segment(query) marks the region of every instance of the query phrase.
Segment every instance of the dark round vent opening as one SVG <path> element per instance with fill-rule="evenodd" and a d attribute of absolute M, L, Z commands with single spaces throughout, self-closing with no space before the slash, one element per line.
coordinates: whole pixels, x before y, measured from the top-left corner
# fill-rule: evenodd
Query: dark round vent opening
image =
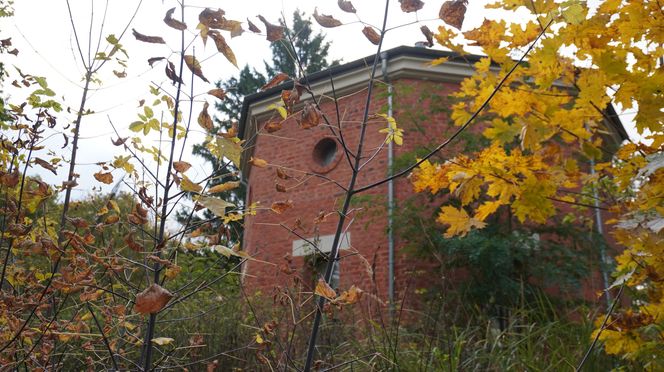
<path fill-rule="evenodd" d="M 325 167 L 331 164 L 335 158 L 338 150 L 337 146 L 337 142 L 333 139 L 329 138 L 323 138 L 316 144 L 313 150 L 313 159 L 316 164 L 322 167 Z"/>

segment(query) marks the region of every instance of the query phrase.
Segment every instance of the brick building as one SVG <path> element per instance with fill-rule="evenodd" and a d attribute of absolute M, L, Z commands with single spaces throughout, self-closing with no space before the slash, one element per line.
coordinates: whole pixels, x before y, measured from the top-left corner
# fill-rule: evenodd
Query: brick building
<path fill-rule="evenodd" d="M 243 269 L 249 287 L 269 291 L 273 285 L 287 283 L 288 277 L 279 267 L 287 255 L 292 257 L 292 267 L 305 276 L 316 277 L 316 264 L 311 262 L 311 242 L 324 252 L 330 250 L 338 219 L 335 211 L 340 207 L 345 193 L 337 184 L 347 186 L 351 171 L 340 142 L 325 123 L 310 129 L 301 129 L 293 116 L 287 119 L 280 130 L 270 133 L 264 126 L 279 115 L 272 105 L 281 103 L 281 92 L 292 88 L 292 81 L 245 98 L 239 134 L 247 143 L 243 158 L 242 175 L 248 186 L 246 205 L 260 201 L 257 215 L 245 218 L 244 249 L 260 260 L 278 264 L 274 266 L 256 261 L 249 261 Z M 403 146 L 383 146 L 386 134 L 379 131 L 387 125 L 384 119 L 371 119 L 366 135 L 363 157 L 372 159 L 362 170 L 357 181 L 359 187 L 381 180 L 389 174 L 390 163 L 409 156 L 417 147 L 435 146 L 455 130 L 447 118 L 448 94 L 456 90 L 462 80 L 473 73 L 472 64 L 479 60 L 478 56 L 458 56 L 452 53 L 413 47 L 398 47 L 382 53 L 378 66 L 369 114 L 390 113 L 405 131 Z M 390 215 L 387 208 L 391 199 L 400 200 L 413 193 L 408 180 L 401 178 L 355 196 L 356 203 L 352 205 L 348 226 L 342 239 L 339 266 L 335 274 L 342 289 L 354 284 L 364 289 L 373 287 L 381 299 L 389 299 L 405 289 L 413 268 L 425 268 L 432 263 L 411 260 L 400 251 L 398 237 L 389 233 Z M 310 75 L 308 81 L 325 114 L 334 127 L 340 118 L 344 141 L 352 151 L 356 150 L 373 60 L 371 56 Z M 618 144 L 627 137 L 620 121 L 606 124 L 611 130 L 610 140 Z M 279 215 L 270 210 L 271 203 L 291 200 L 293 206 Z M 264 168 L 247 165 L 251 157 L 267 160 L 271 166 Z M 452 156 L 463 147 L 456 145 L 445 149 L 443 154 Z M 439 57 L 448 57 L 448 62 L 435 66 L 428 63 Z M 469 135 L 479 135 L 482 127 L 475 125 L 470 128 Z M 304 92 L 295 112 L 311 97 Z M 293 178 L 285 180 L 276 175 L 277 168 Z M 394 169 L 401 169 L 404 165 L 397 164 Z M 338 108 L 332 98 L 337 96 Z"/>

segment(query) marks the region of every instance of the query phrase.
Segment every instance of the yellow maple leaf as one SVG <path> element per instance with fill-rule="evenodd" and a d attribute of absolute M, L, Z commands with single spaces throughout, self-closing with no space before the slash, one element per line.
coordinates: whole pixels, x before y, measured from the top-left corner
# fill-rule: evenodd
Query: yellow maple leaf
<path fill-rule="evenodd" d="M 444 235 L 447 238 L 451 238 L 455 236 L 464 236 L 473 228 L 483 228 L 487 225 L 485 223 L 474 218 L 471 218 L 465 210 L 456 208 L 451 206 L 443 206 L 437 220 L 439 223 L 450 225 Z"/>

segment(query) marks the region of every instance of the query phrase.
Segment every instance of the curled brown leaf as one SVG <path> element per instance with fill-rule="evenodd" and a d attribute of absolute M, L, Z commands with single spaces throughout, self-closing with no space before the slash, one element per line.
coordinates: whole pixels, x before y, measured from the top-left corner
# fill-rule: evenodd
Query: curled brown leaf
<path fill-rule="evenodd" d="M 282 129 L 282 122 L 278 120 L 273 120 L 275 121 L 269 121 L 264 127 L 268 133 L 273 133 Z"/>
<path fill-rule="evenodd" d="M 212 132 L 214 128 L 212 119 L 207 110 L 209 106 L 210 105 L 206 102 L 205 101 L 203 108 L 199 114 L 198 118 L 197 120 L 199 125 L 208 132 Z"/>
<path fill-rule="evenodd" d="M 187 170 L 191 168 L 191 164 L 187 162 L 183 161 L 176 161 L 174 162 L 173 163 L 173 168 L 178 172 L 183 173 L 187 171 Z"/>
<path fill-rule="evenodd" d="M 113 177 L 111 173 L 109 172 L 105 173 L 101 171 L 94 174 L 93 173 L 94 178 L 98 181 L 107 184 L 111 184 L 113 181 Z"/>
<path fill-rule="evenodd" d="M 258 17 L 264 24 L 266 28 L 267 40 L 273 42 L 282 39 L 284 36 L 284 31 L 286 29 L 282 26 L 272 24 L 265 19 L 262 15 L 258 15 Z"/>
<path fill-rule="evenodd" d="M 378 45 L 380 41 L 380 36 L 372 27 L 368 26 L 367 26 L 363 28 L 362 32 L 369 41 L 375 45 Z"/>
<path fill-rule="evenodd" d="M 260 168 L 264 168 L 268 166 L 268 162 L 262 159 L 258 158 L 251 157 L 249 161 L 249 164 Z"/>
<path fill-rule="evenodd" d="M 134 307 L 134 311 L 143 314 L 153 314 L 158 312 L 170 301 L 173 296 L 168 290 L 155 283 L 154 283 L 136 296 Z"/>
<path fill-rule="evenodd" d="M 420 0 L 399 0 L 401 7 L 402 11 L 408 13 L 420 10 L 424 6 L 424 2 Z"/>
<path fill-rule="evenodd" d="M 227 60 L 237 67 L 237 61 L 233 51 L 226 42 L 224 37 L 216 30 L 212 30 L 207 34 L 214 40 L 217 50 L 225 56 Z"/>
<path fill-rule="evenodd" d="M 123 137 L 118 137 L 118 139 L 116 140 L 111 140 L 113 145 L 118 146 L 123 145 L 129 137 L 121 138 Z"/>
<path fill-rule="evenodd" d="M 441 8 L 439 12 L 439 18 L 449 25 L 454 27 L 460 30 L 463 24 L 465 16 L 467 0 L 449 0 L 442 4 Z"/>
<path fill-rule="evenodd" d="M 314 18 L 322 27 L 331 28 L 337 27 L 343 25 L 340 21 L 329 15 L 322 14 L 318 14 L 317 8 L 315 8 L 313 15 Z"/>
<path fill-rule="evenodd" d="M 278 85 L 283 82 L 289 79 L 289 76 L 285 73 L 281 72 L 276 75 L 267 83 L 260 88 L 262 90 L 266 90 L 273 87 Z"/>
<path fill-rule="evenodd" d="M 153 64 L 161 60 L 163 60 L 166 58 L 164 57 L 153 57 L 148 59 L 148 64 L 149 62 L 150 67 L 153 67 Z"/>
<path fill-rule="evenodd" d="M 321 116 L 320 112 L 315 105 L 311 103 L 306 103 L 302 111 L 300 121 L 299 119 L 299 124 L 303 129 L 307 129 L 315 127 L 320 124 Z"/>
<path fill-rule="evenodd" d="M 41 167 L 50 171 L 54 174 L 57 175 L 57 169 L 51 163 L 39 158 L 35 158 L 34 161 L 37 164 L 41 166 Z"/>
<path fill-rule="evenodd" d="M 422 25 L 420 29 L 423 35 L 426 37 L 427 42 L 426 46 L 431 47 L 434 45 L 433 40 L 434 33 L 425 25 Z"/>
<path fill-rule="evenodd" d="M 148 36 L 140 33 L 134 29 L 132 29 L 133 34 L 135 38 L 139 41 L 150 43 L 166 44 L 163 38 L 158 36 Z"/>
<path fill-rule="evenodd" d="M 277 168 L 276 170 L 276 174 L 278 178 L 286 180 L 293 178 L 291 176 L 287 174 L 285 170 L 281 168 Z"/>
<path fill-rule="evenodd" d="M 167 76 L 173 83 L 174 84 L 181 83 L 179 84 L 184 84 L 184 83 L 180 77 L 176 73 L 174 64 L 171 62 L 169 60 L 165 68 L 165 72 Z"/>
<path fill-rule="evenodd" d="M 167 11 L 164 21 L 168 26 L 181 31 L 187 29 L 187 25 L 185 23 L 178 20 L 172 18 L 172 16 L 176 8 L 172 8 Z"/>
<path fill-rule="evenodd" d="M 345 12 L 352 13 L 356 13 L 356 10 L 353 5 L 350 1 L 342 0 L 338 0 L 338 4 L 339 8 Z"/>
<path fill-rule="evenodd" d="M 281 214 L 293 206 L 293 202 L 290 200 L 286 200 L 288 201 L 284 201 L 274 202 L 271 206 L 271 210 L 278 214 Z"/>
<path fill-rule="evenodd" d="M 337 296 L 336 292 L 329 285 L 323 278 L 319 278 L 319 279 L 315 288 L 315 294 L 325 298 L 329 300 L 334 300 Z"/>
<path fill-rule="evenodd" d="M 255 33 L 260 33 L 261 31 L 258 27 L 247 18 L 248 26 L 249 26 L 249 30 Z"/>
<path fill-rule="evenodd" d="M 216 88 L 216 89 L 209 90 L 207 93 L 221 100 L 225 99 L 226 97 L 225 91 L 224 90 L 220 88 Z"/>
<path fill-rule="evenodd" d="M 193 55 L 184 55 L 184 60 L 187 66 L 192 72 L 192 73 L 200 78 L 205 82 L 209 82 L 208 80 L 203 74 L 200 63 Z"/>

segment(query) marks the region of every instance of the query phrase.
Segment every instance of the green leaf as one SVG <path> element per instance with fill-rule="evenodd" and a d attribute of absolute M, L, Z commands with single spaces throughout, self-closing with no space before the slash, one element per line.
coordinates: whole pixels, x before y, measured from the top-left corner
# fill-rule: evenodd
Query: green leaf
<path fill-rule="evenodd" d="M 146 117 L 148 118 L 152 118 L 154 115 L 152 108 L 151 108 L 148 106 L 144 106 L 144 112 Z"/>
<path fill-rule="evenodd" d="M 144 129 L 145 123 L 141 121 L 135 121 L 129 125 L 129 129 L 134 132 L 138 132 Z"/>

